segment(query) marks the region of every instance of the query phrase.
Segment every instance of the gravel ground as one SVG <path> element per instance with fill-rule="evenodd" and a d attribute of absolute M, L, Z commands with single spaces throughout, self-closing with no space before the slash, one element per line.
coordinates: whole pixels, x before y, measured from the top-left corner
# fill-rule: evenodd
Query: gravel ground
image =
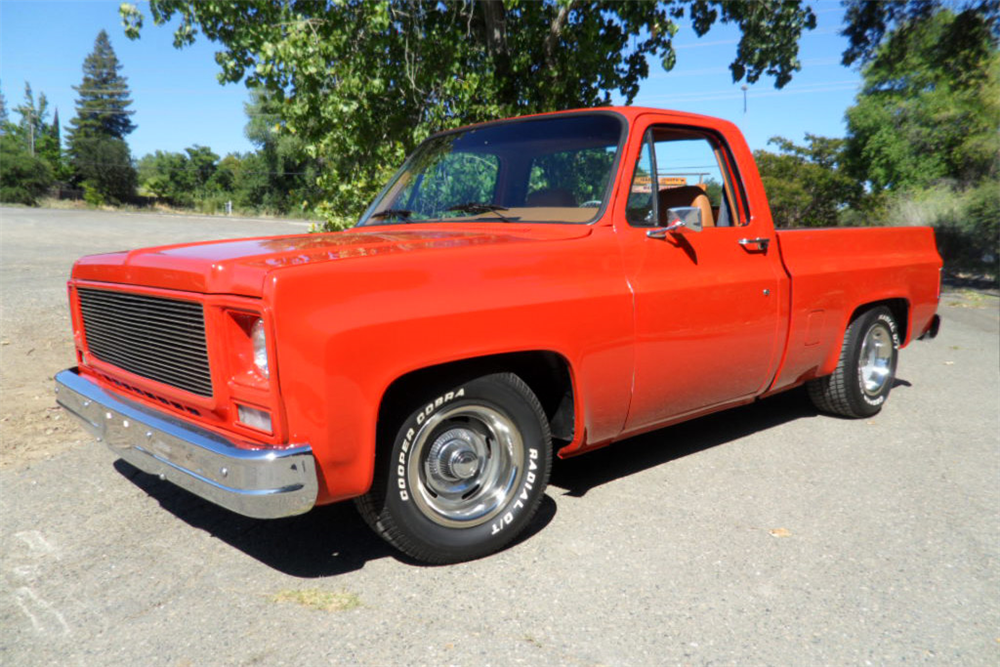
<path fill-rule="evenodd" d="M 455 566 L 425 568 L 399 557 L 369 532 L 349 503 L 280 521 L 258 521 L 234 515 L 137 471 L 90 441 L 54 407 L 50 377 L 73 362 L 63 286 L 73 259 L 85 253 L 188 240 L 302 231 L 298 223 L 4 208 L 0 210 L 0 413 L 0 665 L 302 665 L 323 664 L 810 665 L 907 664 L 996 666 L 1000 661 L 1000 330 L 996 295 L 955 291 L 944 296 L 942 334 L 933 342 L 915 343 L 901 353 L 898 385 L 882 414 L 870 420 L 850 421 L 817 415 L 801 391 L 646 435 L 571 461 L 557 462 L 542 509 L 525 539 L 494 557 Z"/>

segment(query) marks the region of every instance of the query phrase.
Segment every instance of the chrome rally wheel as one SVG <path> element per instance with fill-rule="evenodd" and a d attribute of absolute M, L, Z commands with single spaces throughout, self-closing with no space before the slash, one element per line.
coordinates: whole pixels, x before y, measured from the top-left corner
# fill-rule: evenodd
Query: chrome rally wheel
<path fill-rule="evenodd" d="M 393 441 L 381 443 L 385 453 L 379 456 L 371 491 L 356 502 L 364 518 L 387 542 L 416 559 L 432 563 L 452 563 L 483 557 L 505 547 L 528 526 L 544 495 L 551 467 L 552 447 L 548 421 L 534 392 L 517 376 L 509 372 L 481 376 L 428 394 L 400 420 Z"/>

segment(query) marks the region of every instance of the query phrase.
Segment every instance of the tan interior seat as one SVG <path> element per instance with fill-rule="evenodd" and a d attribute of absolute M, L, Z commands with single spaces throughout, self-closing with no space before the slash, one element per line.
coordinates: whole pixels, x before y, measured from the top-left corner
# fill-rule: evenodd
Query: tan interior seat
<path fill-rule="evenodd" d="M 526 199 L 526 206 L 531 207 L 577 207 L 578 205 L 573 194 L 568 190 L 564 188 L 549 188 L 536 191 L 529 194 Z"/>
<path fill-rule="evenodd" d="M 681 207 L 698 207 L 701 211 L 701 218 L 703 227 L 715 227 L 715 222 L 710 201 L 704 190 L 697 186 L 683 186 L 659 191 L 658 198 L 660 225 L 666 225 L 666 209 Z"/>

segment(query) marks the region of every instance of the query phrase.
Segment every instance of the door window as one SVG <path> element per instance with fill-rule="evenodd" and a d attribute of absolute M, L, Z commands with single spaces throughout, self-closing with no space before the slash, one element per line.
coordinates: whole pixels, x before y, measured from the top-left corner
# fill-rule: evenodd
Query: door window
<path fill-rule="evenodd" d="M 746 217 L 739 215 L 737 194 L 734 189 L 734 180 L 728 167 L 727 152 L 721 144 L 711 136 L 682 128 L 662 127 L 653 129 L 654 161 L 657 171 L 657 196 L 659 204 L 659 224 L 664 224 L 667 208 L 694 206 L 703 210 L 702 220 L 703 228 L 738 226 L 745 223 Z"/>
<path fill-rule="evenodd" d="M 657 222 L 656 209 L 656 200 L 654 195 L 653 176 L 656 172 L 656 167 L 649 134 L 647 132 L 640 155 L 636 163 L 627 201 L 627 219 L 630 224 L 636 226 L 656 226 Z"/>

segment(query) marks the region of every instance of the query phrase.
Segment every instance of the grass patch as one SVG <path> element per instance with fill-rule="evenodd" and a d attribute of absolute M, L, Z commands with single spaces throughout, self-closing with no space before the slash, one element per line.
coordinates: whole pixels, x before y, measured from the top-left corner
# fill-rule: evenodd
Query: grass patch
<path fill-rule="evenodd" d="M 304 589 L 298 590 L 286 589 L 269 596 L 270 601 L 277 603 L 292 603 L 312 609 L 330 612 L 351 610 L 362 605 L 360 599 L 356 594 L 344 591 L 337 592 L 325 591 L 318 589 Z"/>

